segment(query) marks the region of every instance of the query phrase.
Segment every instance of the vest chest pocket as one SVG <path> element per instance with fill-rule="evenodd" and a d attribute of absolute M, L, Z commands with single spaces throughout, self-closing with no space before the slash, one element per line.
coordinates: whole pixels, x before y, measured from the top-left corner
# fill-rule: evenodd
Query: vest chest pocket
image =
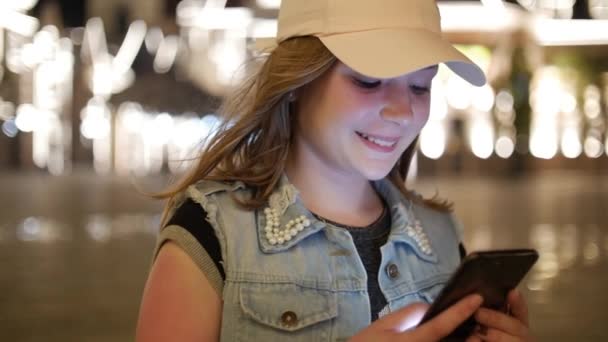
<path fill-rule="evenodd" d="M 431 286 L 424 288 L 419 291 L 419 296 L 425 301 L 429 304 L 431 304 L 437 297 L 445 285 L 445 283 L 438 283 L 440 284 L 435 284 Z"/>
<path fill-rule="evenodd" d="M 244 318 L 239 335 L 246 337 L 246 340 L 264 340 L 269 341 L 286 339 L 300 341 L 321 341 L 330 339 L 332 319 L 338 316 L 337 294 L 330 291 L 306 288 L 293 284 L 243 284 L 239 290 L 240 303 Z"/>
<path fill-rule="evenodd" d="M 425 286 L 415 291 L 409 293 L 405 295 L 393 300 L 390 305 L 392 312 L 407 306 L 415 303 L 424 302 L 430 304 L 435 300 L 443 288 L 445 283 L 441 282 L 429 286 Z"/>

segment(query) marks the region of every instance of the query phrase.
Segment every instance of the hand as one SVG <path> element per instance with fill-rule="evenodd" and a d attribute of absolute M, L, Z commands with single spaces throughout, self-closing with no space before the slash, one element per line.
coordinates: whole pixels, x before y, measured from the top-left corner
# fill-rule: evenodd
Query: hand
<path fill-rule="evenodd" d="M 533 341 L 529 331 L 528 314 L 527 305 L 521 293 L 517 290 L 512 290 L 508 295 L 507 300 L 511 315 L 498 311 L 482 308 L 477 311 L 475 315 L 476 320 L 481 326 L 472 336 L 467 339 L 467 342 L 494 341 L 506 342 L 525 341 Z"/>
<path fill-rule="evenodd" d="M 349 342 L 386 341 L 409 341 L 426 342 L 437 341 L 451 333 L 457 327 L 475 312 L 480 306 L 482 302 L 482 297 L 478 295 L 470 295 L 461 300 L 431 320 L 419 326 L 415 327 L 421 319 L 428 308 L 427 304 L 418 303 L 410 305 L 395 312 L 381 318 L 351 338 Z"/>

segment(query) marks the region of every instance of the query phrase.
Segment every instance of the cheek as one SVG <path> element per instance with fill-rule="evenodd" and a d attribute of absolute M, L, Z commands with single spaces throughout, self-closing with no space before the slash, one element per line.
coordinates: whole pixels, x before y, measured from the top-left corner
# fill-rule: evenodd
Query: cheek
<path fill-rule="evenodd" d="M 334 125 L 343 127 L 346 129 L 351 129 L 354 127 L 359 127 L 362 121 L 366 117 L 365 113 L 370 112 L 370 108 L 373 106 L 374 100 L 368 95 L 363 95 L 351 89 L 347 86 L 343 86 L 331 93 L 328 99 L 326 110 L 327 117 L 331 117 Z"/>
<path fill-rule="evenodd" d="M 420 129 L 425 126 L 429 119 L 430 115 L 430 101 L 422 101 L 415 104 L 414 111 L 416 114 L 415 118 L 416 124 Z"/>

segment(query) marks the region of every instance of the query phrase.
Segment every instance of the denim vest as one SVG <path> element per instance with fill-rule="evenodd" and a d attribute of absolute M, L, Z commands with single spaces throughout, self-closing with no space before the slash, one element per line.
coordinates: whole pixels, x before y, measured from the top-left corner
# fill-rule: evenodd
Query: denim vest
<path fill-rule="evenodd" d="M 202 205 L 221 245 L 223 264 L 226 275 L 223 290 L 223 311 L 220 341 L 338 341 L 347 339 L 369 325 L 371 321 L 366 272 L 350 235 L 345 229 L 332 226 L 318 220 L 304 207 L 294 186 L 283 176 L 279 185 L 269 199 L 268 206 L 276 211 L 281 226 L 304 215 L 307 226 L 287 241 L 271 243 L 265 231 L 266 221 L 265 208 L 249 211 L 238 208 L 230 194 L 236 192 L 236 196 L 247 196 L 251 193 L 243 184 L 202 181 L 190 187 L 184 194 Z M 460 261 L 458 248 L 460 234 L 451 215 L 414 204 L 406 199 L 388 179 L 372 182 L 376 190 L 389 206 L 392 222 L 391 230 L 387 243 L 381 247 L 382 258 L 378 281 L 388 304 L 381 315 L 391 312 L 415 302 L 432 302 Z M 414 229 L 416 219 L 420 228 Z"/>

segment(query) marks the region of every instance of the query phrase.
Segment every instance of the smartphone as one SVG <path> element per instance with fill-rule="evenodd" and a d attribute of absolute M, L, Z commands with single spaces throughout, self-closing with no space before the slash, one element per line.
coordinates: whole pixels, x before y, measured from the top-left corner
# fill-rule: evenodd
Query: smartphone
<path fill-rule="evenodd" d="M 516 287 L 538 259 L 538 251 L 531 249 L 511 249 L 509 250 L 477 251 L 470 254 L 465 257 L 456 271 L 431 305 L 420 323 L 421 324 L 431 319 L 469 294 L 478 293 L 484 298 L 483 307 L 501 311 L 507 311 L 506 299 L 508 292 Z M 451 333 L 444 341 L 462 341 L 471 335 L 477 323 L 472 316 Z"/>

